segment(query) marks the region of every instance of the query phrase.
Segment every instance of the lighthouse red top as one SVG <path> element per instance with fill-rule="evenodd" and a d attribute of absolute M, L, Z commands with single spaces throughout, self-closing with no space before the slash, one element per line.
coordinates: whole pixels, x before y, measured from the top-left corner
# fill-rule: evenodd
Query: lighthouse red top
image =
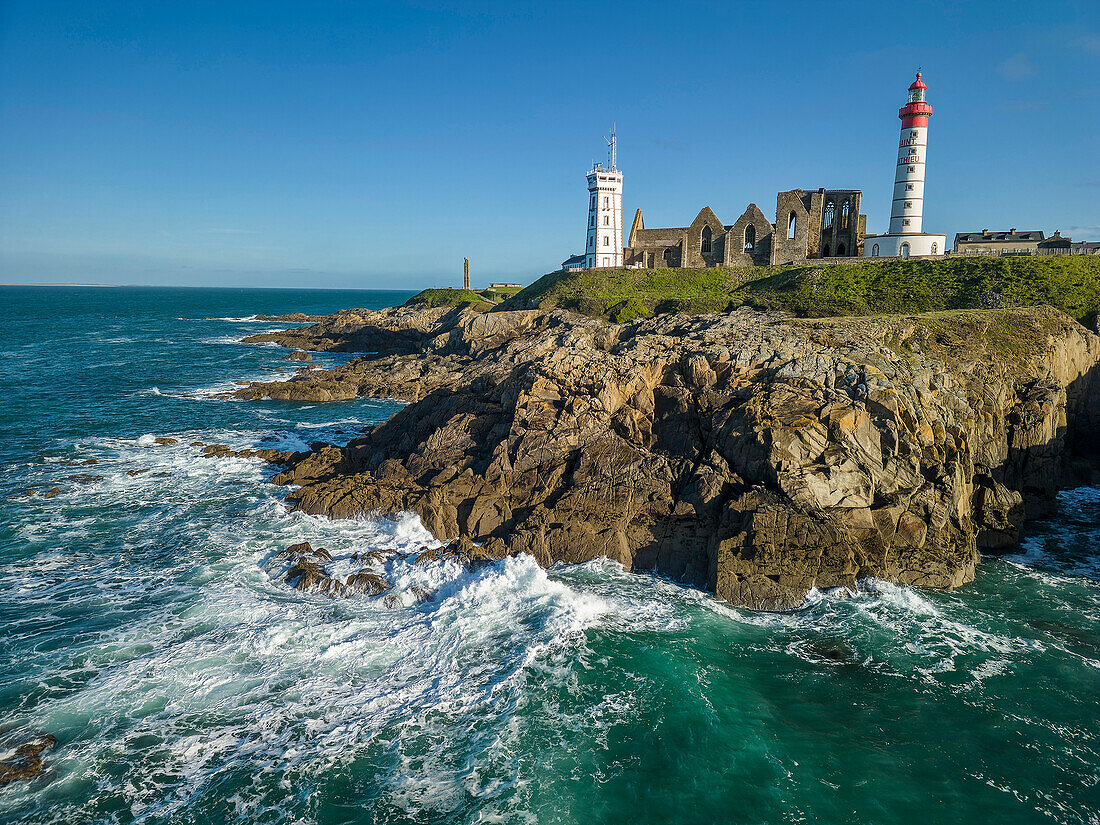
<path fill-rule="evenodd" d="M 921 73 L 917 72 L 915 81 L 909 86 L 908 103 L 899 110 L 899 117 L 902 121 L 902 125 L 906 128 L 915 126 L 922 127 L 927 126 L 927 119 L 932 113 L 932 105 L 926 101 L 927 85 L 923 82 Z"/>

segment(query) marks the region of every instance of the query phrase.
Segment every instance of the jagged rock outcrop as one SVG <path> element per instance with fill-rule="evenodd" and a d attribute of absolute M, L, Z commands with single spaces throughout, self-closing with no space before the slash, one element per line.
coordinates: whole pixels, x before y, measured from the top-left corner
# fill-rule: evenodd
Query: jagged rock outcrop
<path fill-rule="evenodd" d="M 654 570 L 711 590 L 735 604 L 762 609 L 795 608 L 812 588 L 850 586 L 867 575 L 927 587 L 956 587 L 972 579 L 980 550 L 1014 545 L 1023 519 L 1047 513 L 1070 466 L 1076 479 L 1095 471 L 1099 338 L 1053 308 L 994 310 L 932 315 L 802 321 L 742 309 L 723 316 L 664 316 L 620 326 L 559 312 L 522 311 L 487 313 L 403 309 L 340 315 L 311 329 L 292 331 L 284 343 L 304 349 L 369 346 L 378 353 L 333 371 L 309 373 L 282 385 L 252 385 L 241 396 L 323 399 L 381 394 L 416 402 L 344 449 L 325 445 L 295 463 L 275 481 L 298 486 L 288 498 L 304 511 L 340 517 L 412 510 L 440 540 L 470 539 L 490 558 L 524 551 L 545 564 L 609 556 L 634 570 Z M 287 384 L 298 394 L 275 394 Z"/>
<path fill-rule="evenodd" d="M 43 770 L 43 753 L 56 746 L 57 740 L 53 735 L 41 733 L 25 733 L 10 737 L 0 743 L 0 750 L 6 754 L 0 761 L 0 787 L 7 785 L 16 780 L 29 780 L 39 776 Z"/>

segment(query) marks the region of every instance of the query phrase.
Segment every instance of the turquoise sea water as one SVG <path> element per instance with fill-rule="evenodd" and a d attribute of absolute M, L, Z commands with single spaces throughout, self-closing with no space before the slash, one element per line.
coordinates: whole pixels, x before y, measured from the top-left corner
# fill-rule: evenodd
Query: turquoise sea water
<path fill-rule="evenodd" d="M 40 780 L 0 788 L 0 822 L 285 823 L 779 823 L 1100 822 L 1100 488 L 1064 493 L 1059 517 L 1033 526 L 1018 556 L 983 561 L 976 582 L 954 593 L 928 592 L 870 581 L 856 593 L 820 593 L 795 614 L 753 614 L 723 605 L 705 594 L 599 562 L 544 570 L 520 558 L 471 574 L 446 563 L 415 567 L 397 557 L 386 563 L 401 605 L 370 598 L 338 600 L 292 592 L 270 568 L 272 553 L 303 539 L 342 554 L 376 548 L 412 549 L 431 541 L 416 520 L 328 521 L 286 511 L 267 465 L 253 460 L 204 458 L 191 441 L 286 447 L 353 438 L 363 425 L 388 419 L 398 405 L 377 400 L 317 405 L 232 401 L 217 397 L 235 381 L 297 368 L 278 347 L 240 345 L 244 334 L 286 326 L 249 320 L 255 313 L 330 312 L 347 306 L 382 307 L 405 299 L 400 293 L 251 290 L 0 288 L 6 311 L 0 365 L 0 737 L 41 730 L 59 738 Z M 411 595 L 418 586 L 434 594 L 421 604 Z M 160 435 L 179 438 L 178 446 L 155 446 Z M 318 356 L 323 365 L 349 356 Z"/>

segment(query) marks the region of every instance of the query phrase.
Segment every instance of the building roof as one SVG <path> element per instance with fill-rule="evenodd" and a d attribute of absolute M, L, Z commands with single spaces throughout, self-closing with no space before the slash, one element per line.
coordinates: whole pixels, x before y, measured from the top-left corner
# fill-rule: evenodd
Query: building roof
<path fill-rule="evenodd" d="M 909 88 L 910 90 L 917 89 L 928 89 L 927 85 L 922 81 L 922 73 L 917 71 L 916 79 L 913 83 Z"/>
<path fill-rule="evenodd" d="M 1073 242 L 1070 244 L 1071 248 L 1087 250 L 1088 249 L 1100 249 L 1100 242 L 1093 242 L 1081 241 L 1079 242 Z"/>
<path fill-rule="evenodd" d="M 581 254 L 577 255 L 573 255 L 568 258 L 562 263 L 562 267 L 564 268 L 570 265 L 584 264 L 586 259 L 585 254 Z"/>
<path fill-rule="evenodd" d="M 680 242 L 684 234 L 689 230 L 686 226 L 679 228 L 663 228 L 639 229 L 636 233 L 636 244 L 642 246 L 672 246 Z"/>
<path fill-rule="evenodd" d="M 955 243 L 1006 242 L 1030 242 L 1043 241 L 1045 236 L 1042 230 L 1017 231 L 1015 228 L 1008 231 L 991 232 L 987 230 L 976 232 L 956 233 Z"/>

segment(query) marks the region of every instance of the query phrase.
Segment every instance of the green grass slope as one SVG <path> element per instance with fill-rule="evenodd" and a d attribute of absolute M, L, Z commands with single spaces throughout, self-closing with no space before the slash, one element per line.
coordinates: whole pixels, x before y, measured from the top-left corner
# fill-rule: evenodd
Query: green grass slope
<path fill-rule="evenodd" d="M 518 293 L 521 287 L 503 287 L 498 289 L 487 288 L 482 290 L 474 290 L 443 288 L 430 288 L 424 290 L 406 301 L 406 306 L 443 307 L 456 307 L 465 306 L 480 311 L 488 311 L 501 301 Z"/>
<path fill-rule="evenodd" d="M 666 312 L 699 313 L 729 311 L 742 305 L 787 311 L 801 317 L 911 313 L 991 307 L 1052 305 L 1091 327 L 1100 308 L 1100 256 L 1040 256 L 1011 258 L 952 257 L 936 260 L 865 259 L 844 263 L 812 263 L 756 268 L 602 270 L 549 274 L 498 306 L 499 310 L 531 307 L 562 308 L 619 322 Z"/>

